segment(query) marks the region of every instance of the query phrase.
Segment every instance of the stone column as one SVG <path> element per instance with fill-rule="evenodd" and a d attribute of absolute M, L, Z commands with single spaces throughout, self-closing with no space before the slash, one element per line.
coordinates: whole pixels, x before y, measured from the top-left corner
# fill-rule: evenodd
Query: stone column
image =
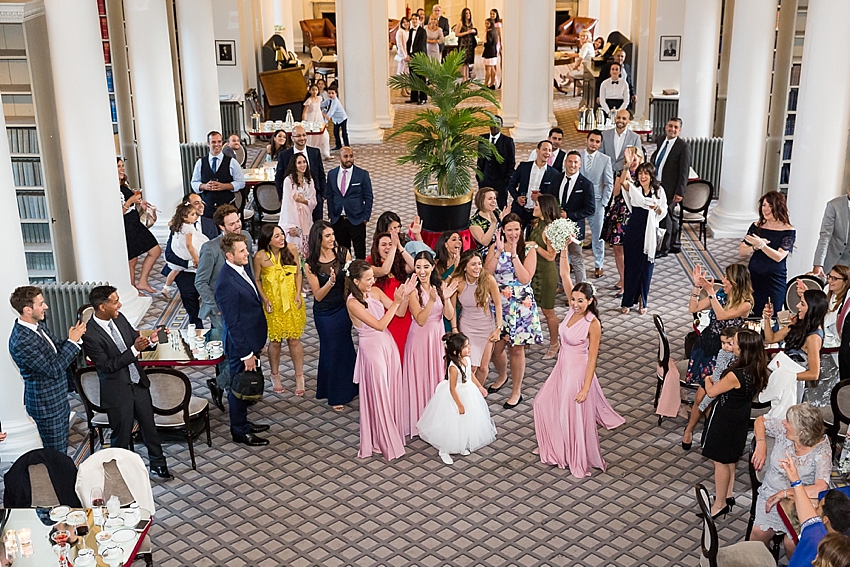
<path fill-rule="evenodd" d="M 166 238 L 168 221 L 177 204 L 182 200 L 183 194 L 179 131 L 177 117 L 166 6 L 163 2 L 144 0 L 126 0 L 124 4 L 125 16 L 125 26 L 135 109 L 140 175 L 146 199 L 157 207 L 161 213 L 153 231 L 162 241 Z"/>
<path fill-rule="evenodd" d="M 777 0 L 750 0 L 736 2 L 733 19 L 724 138 L 719 202 L 707 222 L 717 238 L 741 238 L 751 223 L 758 218 L 757 202 L 761 194 L 765 151 L 768 108 L 773 60 L 777 5 Z"/>
<path fill-rule="evenodd" d="M 503 33 L 505 52 L 503 88 L 503 101 L 506 123 L 514 125 L 512 135 L 517 142 L 536 142 L 546 138 L 551 125 L 549 118 L 552 100 L 554 25 L 555 0 L 517 0 L 506 3 Z"/>
<path fill-rule="evenodd" d="M 215 36 L 214 32 L 211 0 L 177 0 L 176 5 L 185 119 L 186 123 L 186 142 L 205 142 L 207 134 L 210 130 L 221 131 L 221 118 L 219 104 L 219 89 L 215 55 Z"/>
<path fill-rule="evenodd" d="M 708 137 L 712 136 L 714 111 L 716 96 L 716 76 L 720 27 L 721 0 L 686 0 L 685 17 L 682 47 L 682 74 L 679 101 L 679 115 L 682 119 L 689 137 Z"/>
<path fill-rule="evenodd" d="M 283 31 L 279 33 L 284 39 L 287 50 L 296 52 L 294 40 L 297 27 L 300 34 L 300 28 L 293 18 L 292 4 L 292 0 L 276 0 L 274 4 L 274 22 L 275 26 L 283 26 Z"/>
<path fill-rule="evenodd" d="M 638 30 L 635 37 L 631 38 L 634 43 L 632 71 L 634 80 L 635 92 L 637 98 L 634 115 L 637 120 L 650 119 L 650 102 L 652 87 L 653 68 L 657 47 L 655 39 L 655 33 L 657 6 L 657 0 L 636 0 L 632 16 L 632 28 Z"/>
<path fill-rule="evenodd" d="M 3 229 L 4 255 L 4 268 L 0 277 L 0 297 L 4 303 L 2 311 L 4 319 L 7 323 L 0 341 L 0 390 L 3 394 L 0 398 L 0 415 L 2 415 L 2 431 L 8 434 L 6 441 L 0 443 L 0 459 L 8 463 L 30 450 L 42 447 L 41 439 L 34 423 L 28 415 L 23 404 L 23 383 L 17 367 L 11 358 L 8 347 L 8 339 L 12 320 L 19 315 L 8 304 L 8 299 L 15 288 L 29 283 L 15 191 L 11 190 L 14 186 L 8 141 L 7 136 L 0 136 L 0 186 L 5 188 L 0 194 L 0 225 Z M 4 113 L 0 112 L 0 131 L 5 132 L 6 128 Z"/>
<path fill-rule="evenodd" d="M 348 115 L 348 130 L 349 138 L 352 143 L 380 143 L 384 136 L 377 119 L 376 104 L 379 89 L 386 90 L 386 77 L 388 65 L 386 57 L 387 50 L 386 17 L 382 21 L 382 26 L 376 28 L 373 10 L 386 15 L 385 0 L 347 0 L 336 4 L 337 23 L 338 67 L 342 92 L 342 102 Z M 375 42 L 380 42 L 385 57 L 375 61 Z M 383 10 L 376 10 L 377 2 L 384 3 Z M 383 85 L 378 85 L 376 81 L 383 76 Z M 382 72 L 377 71 L 378 65 L 382 65 Z"/>
<path fill-rule="evenodd" d="M 850 77 L 845 73 L 836 73 L 829 54 L 846 51 L 850 45 L 845 31 L 850 24 L 850 14 L 842 0 L 820 0 L 809 4 L 802 60 L 801 75 L 788 193 L 789 216 L 797 231 L 796 251 L 788 257 L 788 277 L 811 271 L 814 252 L 825 204 L 830 199 L 845 192 L 842 183 L 848 144 L 848 130 L 850 126 L 850 109 L 847 104 L 837 102 L 850 100 Z"/>
<path fill-rule="evenodd" d="M 136 289 L 130 283 L 123 219 L 121 214 L 111 117 L 104 67 L 97 5 L 87 0 L 44 0 L 54 85 L 61 85 L 61 96 L 56 97 L 58 124 L 78 278 L 79 282 L 107 282 L 118 289 L 123 305 L 122 311 L 134 324 L 140 321 L 150 304 L 150 298 L 140 298 Z M 176 180 L 180 183 L 178 153 L 178 173 Z"/>

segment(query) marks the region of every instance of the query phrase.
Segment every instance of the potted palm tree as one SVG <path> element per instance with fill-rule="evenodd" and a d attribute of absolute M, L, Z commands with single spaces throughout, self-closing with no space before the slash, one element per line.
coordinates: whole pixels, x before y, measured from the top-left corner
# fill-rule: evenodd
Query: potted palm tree
<path fill-rule="evenodd" d="M 479 81 L 461 79 L 461 68 L 464 63 L 465 53 L 456 50 L 441 62 L 433 60 L 423 53 L 414 54 L 409 60 L 409 73 L 391 76 L 388 83 L 391 88 L 425 92 L 436 108 L 422 109 L 414 119 L 392 134 L 388 139 L 408 133 L 407 154 L 397 160 L 399 164 L 413 163 L 418 169 L 414 178 L 414 189 L 418 212 L 425 230 L 436 232 L 468 228 L 472 199 L 472 182 L 475 175 L 482 176 L 477 167 L 477 159 L 495 156 L 500 163 L 504 161 L 490 141 L 475 134 L 497 123 L 494 113 L 479 105 L 461 104 L 476 99 L 483 99 L 499 109 L 500 105 L 493 91 L 487 88 Z"/>

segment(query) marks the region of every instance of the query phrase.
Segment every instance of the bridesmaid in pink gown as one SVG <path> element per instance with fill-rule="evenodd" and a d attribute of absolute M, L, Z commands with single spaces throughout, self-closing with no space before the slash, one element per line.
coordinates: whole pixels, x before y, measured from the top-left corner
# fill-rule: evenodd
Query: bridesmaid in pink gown
<path fill-rule="evenodd" d="M 370 265 L 362 260 L 353 260 L 346 271 L 346 287 L 350 294 L 346 302 L 346 307 L 359 336 L 359 344 L 353 378 L 354 384 L 359 384 L 360 410 L 360 445 L 358 454 L 359 458 L 368 458 L 375 452 L 381 453 L 388 461 L 405 454 L 403 430 L 401 421 L 403 392 L 400 360 L 397 347 L 387 327 L 400 305 L 415 287 L 412 279 L 399 289 L 394 300 L 390 300 L 379 288 L 373 286 L 375 279 Z"/>
<path fill-rule="evenodd" d="M 456 328 L 455 313 L 449 300 L 457 288 L 457 283 L 446 285 L 440 278 L 435 270 L 435 259 L 431 251 L 421 251 L 414 257 L 414 269 L 416 290 L 408 299 L 408 306 L 413 319 L 404 348 L 403 379 L 405 397 L 405 405 L 403 411 L 403 433 L 412 437 L 418 434 L 417 424 L 424 410 L 438 386 L 445 377 L 445 368 L 444 361 L 445 347 L 442 338 L 445 333 L 443 316 L 450 320 L 453 328 Z"/>
<path fill-rule="evenodd" d="M 569 467 L 573 476 L 578 478 L 589 476 L 592 466 L 605 471 L 606 464 L 601 454 L 596 423 L 610 430 L 626 422 L 615 412 L 606 399 L 595 374 L 596 363 L 601 335 L 601 326 L 598 319 L 597 303 L 591 284 L 584 282 L 575 286 L 571 295 L 570 308 L 559 328 L 561 347 L 555 367 L 535 398 L 533 404 L 535 430 L 541 462 L 564 468 Z"/>

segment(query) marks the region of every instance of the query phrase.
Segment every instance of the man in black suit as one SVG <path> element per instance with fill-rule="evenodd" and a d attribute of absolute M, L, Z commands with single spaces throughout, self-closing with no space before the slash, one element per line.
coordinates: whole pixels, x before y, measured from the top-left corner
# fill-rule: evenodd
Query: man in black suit
<path fill-rule="evenodd" d="M 142 336 L 119 311 L 121 306 L 116 288 L 107 285 L 95 287 L 89 294 L 89 301 L 95 311 L 88 323 L 83 338 L 83 347 L 87 356 L 96 368 L 100 381 L 100 406 L 106 410 L 112 432 L 111 447 L 129 449 L 134 421 L 138 422 L 141 434 L 148 451 L 151 473 L 165 479 L 171 479 L 155 424 L 150 389 L 150 382 L 138 360 L 139 352 L 157 347 L 157 333 L 153 332 L 150 339 Z"/>
<path fill-rule="evenodd" d="M 225 329 L 225 345 L 232 381 L 243 371 L 254 371 L 259 363 L 259 358 L 266 344 L 267 324 L 262 304 L 255 285 L 249 262 L 249 254 L 245 235 L 232 233 L 221 238 L 220 247 L 227 261 L 219 273 L 215 289 L 215 298 L 220 310 Z M 236 397 L 231 386 L 228 396 L 231 435 L 234 442 L 252 446 L 268 445 L 269 441 L 255 434 L 269 429 L 269 425 L 260 425 L 249 423 L 247 412 L 249 403 Z"/>
<path fill-rule="evenodd" d="M 511 177 L 506 189 L 513 198 L 511 212 L 516 214 L 521 218 L 524 229 L 529 226 L 533 218 L 533 198 L 536 193 L 549 194 L 556 197 L 561 175 L 554 168 L 547 164 L 552 152 L 552 144 L 548 139 L 538 142 L 534 161 L 521 162 L 516 168 Z"/>
<path fill-rule="evenodd" d="M 328 172 L 326 196 L 329 219 L 334 231 L 336 241 L 341 248 L 348 249 L 353 245 L 355 258 L 366 260 L 366 224 L 372 213 L 373 193 L 369 173 L 364 169 L 354 166 L 354 155 L 351 147 L 343 147 L 339 154 L 340 165 Z"/>
<path fill-rule="evenodd" d="M 438 19 L 438 27 L 440 27 L 443 32 L 444 38 L 448 36 L 450 32 L 450 28 L 448 19 L 442 15 L 442 7 L 438 4 L 433 6 L 432 12 Z M 440 51 L 443 52 L 444 44 L 440 44 Z"/>
<path fill-rule="evenodd" d="M 564 160 L 566 156 L 566 152 L 561 147 L 563 139 L 563 130 L 557 126 L 550 129 L 547 140 L 551 143 L 552 149 L 547 163 L 559 173 L 563 173 L 564 167 Z M 537 149 L 530 151 L 528 161 L 535 161 L 537 154 Z"/>
<path fill-rule="evenodd" d="M 674 117 L 669 120 L 665 128 L 665 139 L 658 142 L 657 150 L 653 153 L 650 162 L 655 165 L 657 177 L 666 193 L 668 205 L 668 213 L 664 220 L 666 230 L 661 247 L 656 256 L 663 257 L 671 253 L 677 253 L 681 252 L 678 217 L 674 212 L 675 206 L 682 200 L 685 188 L 687 184 L 692 158 L 691 150 L 687 142 L 679 138 L 682 122 L 681 118 Z"/>
<path fill-rule="evenodd" d="M 191 183 L 192 190 L 200 195 L 207 205 L 206 216 L 211 218 L 215 208 L 223 204 L 234 202 L 234 194 L 244 188 L 245 183 L 241 165 L 223 153 L 223 142 L 221 134 L 216 131 L 210 131 L 207 136 L 210 153 L 197 161 L 194 168 Z"/>
<path fill-rule="evenodd" d="M 489 135 L 480 135 L 484 139 L 489 139 L 503 159 L 502 163 L 498 162 L 494 156 L 487 158 L 478 158 L 477 166 L 483 175 L 478 182 L 479 187 L 491 187 L 496 189 L 498 205 L 501 210 L 505 210 L 507 206 L 507 199 L 508 193 L 506 187 L 515 169 L 515 144 L 512 138 L 501 133 L 502 120 L 501 116 L 495 116 L 499 126 L 491 126 Z"/>
<path fill-rule="evenodd" d="M 283 184 L 290 161 L 295 154 L 301 153 L 305 155 L 315 187 L 316 195 L 316 205 L 312 212 L 312 218 L 314 222 L 323 219 L 324 203 L 324 194 L 326 190 L 324 169 L 320 149 L 313 147 L 307 146 L 307 132 L 301 125 L 294 127 L 292 134 L 293 146 L 280 153 L 278 157 L 275 179 L 275 183 L 278 195 L 282 199 Z"/>
<path fill-rule="evenodd" d="M 581 244 L 585 235 L 585 219 L 593 215 L 596 209 L 595 195 L 592 182 L 580 173 L 581 163 L 581 154 L 574 150 L 568 153 L 565 162 L 565 172 L 557 196 L 562 209 L 562 216 L 574 221 L 578 226 L 579 232 L 577 236 L 578 243 L 570 242 L 568 246 L 569 259 L 575 284 L 586 281 L 586 273 L 583 261 Z"/>
<path fill-rule="evenodd" d="M 190 323 L 195 324 L 199 328 L 203 328 L 203 320 L 199 317 L 200 305 L 200 296 L 195 286 L 195 274 L 197 267 L 189 260 L 184 260 L 173 253 L 172 242 L 173 234 L 169 232 L 169 236 L 165 250 L 165 257 L 167 262 L 183 267 L 174 280 L 180 293 L 181 301 L 186 311 Z M 199 216 L 195 224 L 208 239 L 212 239 L 218 236 L 219 231 L 214 220 L 204 215 L 205 211 L 205 204 L 197 193 L 190 193 L 183 202 L 193 205 Z M 172 270 L 166 263 L 162 270 L 162 275 L 167 276 Z"/>
<path fill-rule="evenodd" d="M 406 61 L 410 61 L 411 56 L 420 53 L 426 53 L 427 45 L 427 39 L 426 32 L 418 15 L 414 13 L 410 17 L 410 27 L 409 36 L 407 42 L 407 54 Z M 427 93 L 419 91 L 411 91 L 409 103 L 417 103 L 423 106 L 427 101 Z M 417 76 L 411 69 L 411 75 Z"/>

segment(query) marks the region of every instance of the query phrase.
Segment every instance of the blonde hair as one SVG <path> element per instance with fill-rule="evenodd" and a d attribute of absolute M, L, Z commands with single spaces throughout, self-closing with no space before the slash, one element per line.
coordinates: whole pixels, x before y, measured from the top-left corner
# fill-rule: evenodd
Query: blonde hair
<path fill-rule="evenodd" d="M 802 403 L 790 407 L 787 411 L 786 416 L 787 421 L 791 423 L 797 433 L 798 441 L 806 447 L 813 447 L 821 441 L 825 432 L 822 415 L 819 410 L 808 403 Z"/>

